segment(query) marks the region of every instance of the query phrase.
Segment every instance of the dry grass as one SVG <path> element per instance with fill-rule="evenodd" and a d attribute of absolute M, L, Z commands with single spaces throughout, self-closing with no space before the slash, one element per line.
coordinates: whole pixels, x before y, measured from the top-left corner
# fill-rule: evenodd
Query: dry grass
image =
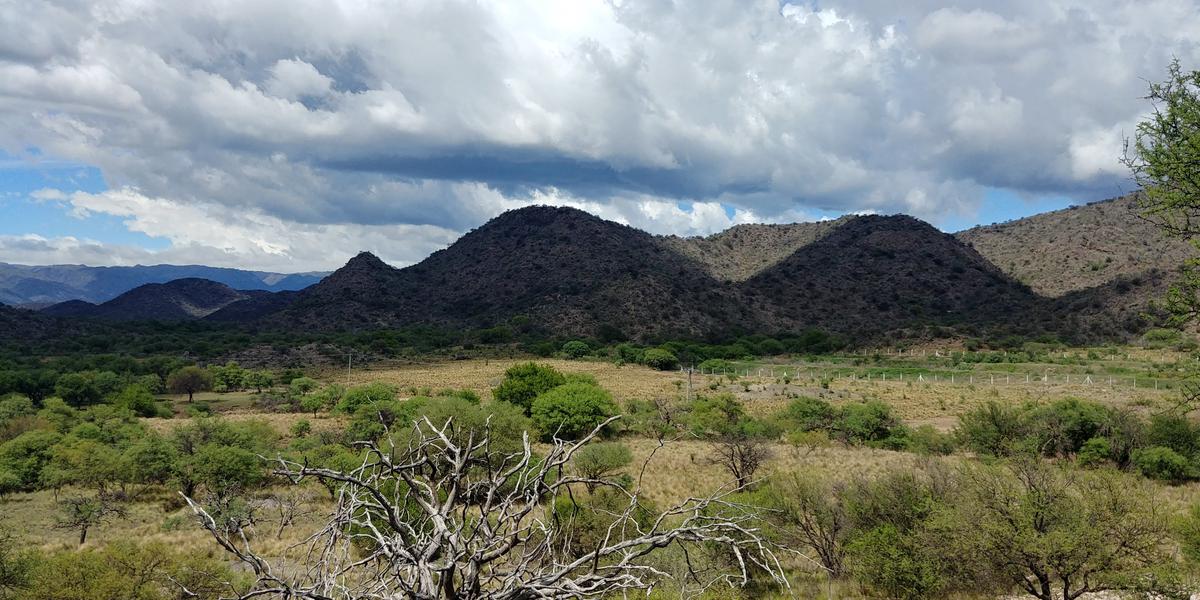
<path fill-rule="evenodd" d="M 354 371 L 348 381 L 353 385 L 377 381 L 393 383 L 403 390 L 428 388 L 434 390 L 449 388 L 474 390 L 484 399 L 491 399 L 491 390 L 499 384 L 506 369 L 530 359 L 475 359 L 471 360 L 436 362 L 399 366 L 379 366 L 366 370 Z M 535 359 L 537 363 L 548 364 L 565 373 L 585 373 L 593 376 L 620 401 L 638 398 L 675 397 L 684 384 L 684 377 L 678 371 L 662 372 L 635 365 L 617 366 L 613 363 L 596 361 L 573 361 L 553 359 Z M 330 377 L 332 382 L 347 383 L 347 376 L 343 373 Z"/>

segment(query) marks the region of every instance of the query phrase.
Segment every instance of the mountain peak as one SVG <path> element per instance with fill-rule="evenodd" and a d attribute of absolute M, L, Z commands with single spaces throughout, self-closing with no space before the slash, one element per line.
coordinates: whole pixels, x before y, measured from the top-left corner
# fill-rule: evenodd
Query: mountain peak
<path fill-rule="evenodd" d="M 362 251 L 348 261 L 340 270 L 361 270 L 365 271 L 386 270 L 393 270 L 394 268 L 389 265 L 372 253 L 368 251 Z"/>

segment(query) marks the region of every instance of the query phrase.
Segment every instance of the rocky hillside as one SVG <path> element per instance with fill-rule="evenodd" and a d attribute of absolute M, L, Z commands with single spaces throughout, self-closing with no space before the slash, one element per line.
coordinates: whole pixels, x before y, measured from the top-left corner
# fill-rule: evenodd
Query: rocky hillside
<path fill-rule="evenodd" d="M 65 317 L 80 317 L 110 320 L 132 320 L 175 321 L 200 319 L 231 305 L 269 292 L 241 292 L 221 283 L 199 278 L 184 278 L 160 284 L 148 284 L 140 286 L 104 303 L 94 304 L 76 300 L 53 305 L 42 310 L 43 315 Z"/>
<path fill-rule="evenodd" d="M 1138 217 L 1134 195 L 1042 214 L 1002 224 L 978 227 L 956 234 L 959 239 L 972 246 L 982 255 L 1010 276 L 1024 283 L 1041 295 L 1055 297 L 1108 284 L 1117 280 L 1136 281 L 1140 278 L 1152 279 L 1174 271 L 1196 252 L 1186 242 L 1165 238 L 1155 226 Z"/>
<path fill-rule="evenodd" d="M 1011 279 L 972 249 L 920 220 L 904 216 L 865 216 L 844 221 L 824 237 L 804 247 L 777 264 L 747 280 L 741 288 L 747 300 L 774 330 L 790 331 L 817 326 L 851 336 L 939 325 L 962 325 L 982 327 L 1013 327 L 1032 316 L 1044 313 L 1041 299 L 1027 288 Z"/>
<path fill-rule="evenodd" d="M 700 336 L 745 322 L 733 293 L 696 262 L 668 248 L 650 234 L 570 208 L 530 207 L 505 213 L 418 264 L 404 269 L 393 269 L 369 254 L 360 255 L 318 284 L 301 292 L 296 304 L 271 319 L 278 323 L 301 323 L 307 326 L 362 328 L 418 324 L 487 327 L 522 317 L 550 332 L 572 335 L 593 335 L 603 326 L 611 336 L 661 337 Z"/>
<path fill-rule="evenodd" d="M 723 281 L 743 281 L 780 262 L 802 248 L 820 239 L 853 217 L 844 217 L 836 220 L 806 223 L 784 224 L 742 224 L 706 237 L 691 237 L 663 236 L 659 238 L 665 246 L 698 262 L 714 277 Z"/>

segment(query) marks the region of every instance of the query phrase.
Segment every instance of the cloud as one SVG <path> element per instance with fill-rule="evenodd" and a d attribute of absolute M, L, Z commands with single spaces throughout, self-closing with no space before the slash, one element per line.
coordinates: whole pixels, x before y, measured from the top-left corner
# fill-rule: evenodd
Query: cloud
<path fill-rule="evenodd" d="M 1144 79 L 1159 78 L 1171 56 L 1200 66 L 1200 16 L 1191 0 L 1163 0 L 1135 5 L 1115 0 L 963 1 L 951 7 L 929 1 L 834 0 L 818 4 L 731 0 L 684 4 L 655 0 L 552 3 L 449 0 L 384 3 L 332 0 L 145 3 L 116 0 L 21 2 L 0 13 L 0 41 L 0 59 L 0 149 L 16 157 L 35 147 L 45 156 L 97 166 L 115 192 L 100 199 L 71 201 L 77 209 L 123 215 L 133 228 L 170 230 L 161 210 L 199 211 L 215 231 L 159 233 L 177 245 L 197 244 L 265 265 L 287 255 L 301 268 L 321 268 L 330 261 L 303 253 L 290 237 L 295 230 L 341 245 L 336 233 L 396 231 L 386 248 L 402 263 L 508 208 L 543 201 L 571 203 L 660 232 L 702 232 L 741 219 L 772 221 L 849 211 L 906 212 L 935 221 L 975 211 L 988 188 L 1093 200 L 1127 186 L 1113 145 L 1144 110 Z M 222 228 L 248 237 L 218 240 Z"/>

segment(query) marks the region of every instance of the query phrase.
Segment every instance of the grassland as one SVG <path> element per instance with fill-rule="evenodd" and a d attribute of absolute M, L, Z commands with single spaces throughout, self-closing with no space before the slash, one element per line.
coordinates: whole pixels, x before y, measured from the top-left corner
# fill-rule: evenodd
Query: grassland
<path fill-rule="evenodd" d="M 737 363 L 743 375 L 719 375 L 655 370 L 597 360 L 544 360 L 565 373 L 589 373 L 621 403 L 637 399 L 680 399 L 689 394 L 733 393 L 756 416 L 770 416 L 796 396 L 820 397 L 836 405 L 872 399 L 886 402 L 909 425 L 930 424 L 941 430 L 951 430 L 962 412 L 988 399 L 1004 403 L 1041 403 L 1074 396 L 1147 413 L 1176 401 L 1189 354 L 1122 350 L 1119 357 L 1089 358 L 1086 351 L 1050 362 L 964 365 L 936 356 L 891 357 L 879 360 L 868 356 Z M 662 445 L 651 439 L 627 439 L 635 459 L 628 471 L 635 476 L 644 468 L 644 494 L 661 507 L 692 495 L 705 494 L 731 484 L 729 476 L 709 460 L 710 443 L 683 437 Z M 324 382 L 354 385 L 378 381 L 394 383 L 405 397 L 448 388 L 475 390 L 486 402 L 506 369 L 522 359 L 474 359 L 401 364 L 377 364 L 367 369 L 329 371 L 319 376 Z M 220 550 L 194 524 L 174 493 L 150 488 L 133 503 L 127 517 L 104 524 L 89 536 L 88 546 L 120 540 L 159 541 L 203 555 L 220 557 Z M 869 475 L 892 467 L 915 468 L 927 460 L 960 461 L 963 455 L 934 459 L 910 453 L 835 445 L 803 449 L 776 443 L 762 475 L 795 470 L 815 471 L 844 477 L 848 474 Z M 47 550 L 75 548 L 77 532 L 56 528 L 56 496 L 51 491 L 7 495 L 0 511 L 0 524 L 21 533 L 24 542 Z M 253 393 L 205 394 L 195 398 L 231 420 L 263 419 L 286 438 L 295 422 L 307 419 L 315 430 L 344 428 L 345 420 L 339 416 L 262 412 Z M 273 488 L 263 493 L 301 494 L 304 510 L 297 527 L 278 539 L 265 535 L 259 542 L 267 553 L 281 552 L 328 509 L 328 498 L 320 488 Z M 162 432 L 186 422 L 187 397 L 169 396 L 176 419 L 147 419 L 153 428 Z M 1163 497 L 1181 508 L 1198 496 L 1200 484 L 1163 487 Z M 1127 378 L 1160 379 L 1160 388 L 1107 383 L 1107 375 L 1119 372 Z M 825 592 L 816 577 L 810 587 L 801 587 L 808 598 Z M 838 598 L 860 597 L 854 589 L 837 589 Z M 1050 371 L 1055 375 L 1039 381 L 1033 375 Z M 1005 373 L 1006 379 L 989 377 L 992 372 Z M 944 373 L 955 373 L 953 384 Z"/>

